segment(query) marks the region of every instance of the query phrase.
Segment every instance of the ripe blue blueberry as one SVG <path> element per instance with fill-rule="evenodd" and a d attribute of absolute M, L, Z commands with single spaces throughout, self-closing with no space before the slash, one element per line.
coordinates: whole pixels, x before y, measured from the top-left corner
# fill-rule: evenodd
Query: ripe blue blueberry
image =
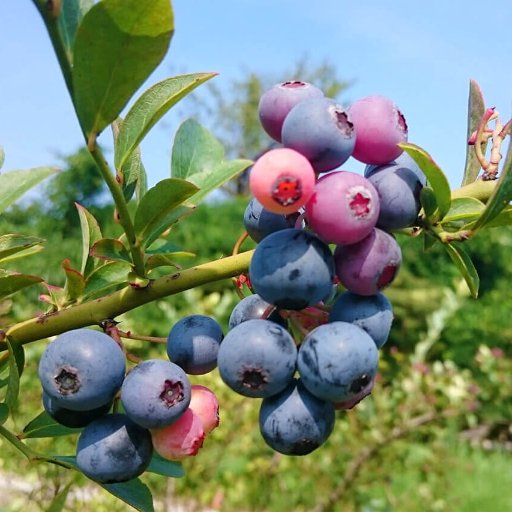
<path fill-rule="evenodd" d="M 82 411 L 76 411 L 64 408 L 58 405 L 47 393 L 43 391 L 42 402 L 44 408 L 48 415 L 54 419 L 58 423 L 70 428 L 80 428 L 84 427 L 96 419 L 108 413 L 112 405 L 112 401 L 95 409 Z"/>
<path fill-rule="evenodd" d="M 329 318 L 329 322 L 340 321 L 352 323 L 362 328 L 371 336 L 378 348 L 381 348 L 388 339 L 393 319 L 392 305 L 388 299 L 381 293 L 375 295 L 363 296 L 347 291 L 338 296 L 332 305 Z"/>
<path fill-rule="evenodd" d="M 266 236 L 276 231 L 294 227 L 297 216 L 293 214 L 289 215 L 273 213 L 266 209 L 256 198 L 252 198 L 249 203 L 244 213 L 244 226 L 249 235 L 255 242 L 259 242 Z"/>
<path fill-rule="evenodd" d="M 270 396 L 279 392 L 287 385 L 292 378 L 296 368 L 297 349 L 292 337 L 285 329 L 272 321 L 253 319 L 239 324 L 228 332 L 221 345 L 218 356 L 218 366 L 221 378 L 234 391 L 245 396 L 260 398 Z"/>
<path fill-rule="evenodd" d="M 167 338 L 167 353 L 170 360 L 184 369 L 185 373 L 196 375 L 205 374 L 213 370 L 217 365 L 217 354 L 223 337 L 223 333 L 222 329 L 216 320 L 208 316 L 195 314 L 184 317 L 174 324 Z"/>
<path fill-rule="evenodd" d="M 348 160 L 352 153 L 356 142 L 355 130 L 348 114 L 343 108 L 332 99 L 323 97 L 315 97 L 301 102 L 294 107 L 285 118 L 282 129 L 282 141 L 284 146 L 295 150 L 304 155 L 310 162 L 317 173 L 327 172 L 338 167 Z"/>
<path fill-rule="evenodd" d="M 386 167 L 390 166 L 398 168 L 404 168 L 414 173 L 418 178 L 422 186 L 427 186 L 427 179 L 424 173 L 412 157 L 408 153 L 404 151 L 398 157 L 391 161 L 387 163 L 378 165 L 366 165 L 364 172 L 364 176 L 368 178 L 375 172 Z"/>
<path fill-rule="evenodd" d="M 271 305 L 265 301 L 257 294 L 253 294 L 242 299 L 234 308 L 231 313 L 229 320 L 229 329 L 233 328 L 237 325 L 251 319 L 260 319 L 265 312 Z M 286 328 L 287 323 L 285 319 L 279 314 L 278 310 L 274 310 L 267 319 L 277 323 Z"/>
<path fill-rule="evenodd" d="M 260 431 L 266 443 L 273 449 L 286 455 L 304 455 L 309 454 L 325 442 L 333 430 L 335 419 L 334 404 L 319 399 L 311 394 L 303 385 L 301 381 L 294 379 L 285 389 L 278 394 L 264 399 L 261 405 L 259 417 Z"/>
<path fill-rule="evenodd" d="M 116 483 L 130 480 L 142 474 L 148 466 L 151 460 L 153 449 L 150 431 L 133 423 L 125 414 L 110 414 L 97 419 L 85 427 L 78 440 L 76 458 L 78 468 L 87 476 L 93 480 L 102 483 Z"/>
<path fill-rule="evenodd" d="M 350 323 L 337 321 L 319 326 L 306 335 L 299 351 L 297 364 L 299 373 L 306 388 L 313 394 L 324 401 L 339 402 L 351 399 L 367 386 L 376 374 L 378 362 L 378 349 L 372 338 L 362 328 Z"/>
<path fill-rule="evenodd" d="M 149 429 L 167 426 L 180 417 L 188 407 L 191 399 L 191 386 L 187 376 L 181 367 L 171 362 L 155 359 L 150 359 L 137 364 L 127 375 L 121 389 L 121 400 L 126 413 L 134 422 L 141 426 Z"/>
<path fill-rule="evenodd" d="M 287 229 L 273 233 L 262 240 L 258 245 L 251 260 L 249 272 L 252 285 L 256 293 L 260 295 L 264 300 L 282 309 L 300 310 L 317 303 L 323 300 L 331 294 L 334 275 L 334 261 L 329 247 L 317 237 L 310 233 L 299 229 Z"/>
<path fill-rule="evenodd" d="M 61 407 L 73 410 L 86 411 L 100 407 L 110 402 L 121 386 L 125 373 L 125 357 L 121 348 L 112 338 L 101 332 L 90 329 L 76 329 L 60 335 L 45 348 L 39 363 L 39 378 L 45 392 Z"/>

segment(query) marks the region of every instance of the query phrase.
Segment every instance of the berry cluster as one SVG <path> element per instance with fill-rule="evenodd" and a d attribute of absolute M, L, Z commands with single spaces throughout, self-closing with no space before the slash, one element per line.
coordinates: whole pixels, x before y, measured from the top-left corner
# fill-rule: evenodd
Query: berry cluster
<path fill-rule="evenodd" d="M 233 312 L 229 331 L 219 350 L 218 363 L 221 376 L 228 386 L 245 396 L 262 398 L 260 413 L 260 430 L 265 441 L 274 449 L 285 454 L 300 455 L 310 453 L 325 441 L 333 430 L 336 409 L 351 409 L 372 391 L 378 367 L 378 351 L 387 340 L 393 318 L 391 304 L 381 291 L 392 283 L 401 265 L 401 249 L 390 231 L 415 225 L 420 209 L 419 193 L 426 182 L 424 174 L 398 144 L 407 140 L 407 127 L 404 117 L 390 99 L 380 96 L 371 96 L 358 100 L 347 110 L 309 83 L 293 81 L 276 85 L 264 93 L 259 103 L 259 116 L 264 130 L 282 146 L 268 151 L 257 160 L 251 170 L 250 184 L 253 195 L 243 218 L 247 233 L 258 243 L 249 268 L 250 283 L 255 294 L 242 300 Z M 364 175 L 337 169 L 351 157 L 367 165 Z"/>
<path fill-rule="evenodd" d="M 39 376 L 43 390 L 43 407 L 56 422 L 71 428 L 83 428 L 77 443 L 76 460 L 78 468 L 90 478 L 101 483 L 121 482 L 135 478 L 147 469 L 154 451 L 167 460 L 179 460 L 197 453 L 206 437 L 219 423 L 217 397 L 208 387 L 190 383 L 187 374 L 203 374 L 216 367 L 217 352 L 223 333 L 217 323 L 209 317 L 195 315 L 183 319 L 175 324 L 168 337 L 167 352 L 174 362 L 156 359 L 147 360 L 139 363 L 126 373 L 125 355 L 121 347 L 111 336 L 91 329 L 79 329 L 63 333 L 46 347 L 39 364 Z"/>

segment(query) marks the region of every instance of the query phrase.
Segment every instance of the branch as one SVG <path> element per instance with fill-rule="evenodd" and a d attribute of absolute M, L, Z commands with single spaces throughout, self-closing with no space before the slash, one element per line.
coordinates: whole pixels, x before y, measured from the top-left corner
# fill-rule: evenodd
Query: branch
<path fill-rule="evenodd" d="M 43 315 L 11 326 L 5 332 L 11 343 L 20 345 L 57 335 L 70 330 L 93 325 L 99 325 L 104 319 L 113 319 L 122 314 L 148 303 L 201 285 L 235 276 L 247 270 L 254 251 L 248 251 L 237 255 L 231 256 L 207 263 L 150 281 L 147 287 L 141 288 L 135 288 L 128 286 L 107 296 L 85 303 L 72 306 L 67 309 Z M 0 342 L 0 351 L 7 350 L 6 343 Z"/>

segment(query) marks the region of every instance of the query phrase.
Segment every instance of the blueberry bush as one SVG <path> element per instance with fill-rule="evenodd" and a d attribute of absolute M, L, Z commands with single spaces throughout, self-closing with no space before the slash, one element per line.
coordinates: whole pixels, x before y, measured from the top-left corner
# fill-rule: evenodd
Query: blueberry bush
<path fill-rule="evenodd" d="M 81 233 L 80 262 L 69 258 L 56 262 L 63 281 L 59 285 L 47 276 L 12 270 L 10 266 L 43 250 L 46 241 L 33 234 L 8 233 L 0 235 L 0 295 L 9 304 L 27 300 L 27 291 L 39 287 L 37 299 L 46 308 L 19 320 L 14 313 L 0 332 L 0 436 L 30 462 L 57 466 L 84 476 L 137 510 L 154 511 L 152 492 L 143 479 L 183 477 L 185 464 L 207 444 L 213 467 L 198 468 L 199 481 L 217 471 L 231 490 L 226 498 L 230 508 L 242 507 L 247 495 L 253 508 L 269 505 L 260 501 L 279 488 L 276 479 L 259 493 L 245 481 L 236 490 L 231 484 L 238 463 L 213 445 L 216 434 L 236 449 L 250 436 L 252 445 L 240 451 L 252 464 L 241 464 L 271 481 L 277 470 L 289 473 L 279 484 L 285 491 L 294 489 L 293 456 L 306 456 L 303 472 L 321 461 L 318 497 L 304 489 L 285 504 L 326 511 L 350 496 L 357 503 L 370 483 L 362 467 L 382 478 L 378 459 L 395 443 L 415 435 L 430 443 L 434 452 L 450 425 L 470 429 L 496 414 L 485 394 L 502 396 L 509 368 L 500 351 L 478 346 L 472 367 L 459 359 L 430 360 L 448 320 L 457 313 L 467 292 L 476 300 L 481 286 L 477 268 L 465 246 L 494 228 L 512 224 L 512 150 L 502 145 L 511 132 L 511 122 L 502 123 L 496 108 L 487 108 L 477 83 L 470 84 L 466 163 L 460 188 L 451 190 L 445 175 L 426 150 L 408 141 L 407 118 L 390 99 L 379 96 L 360 98 L 347 109 L 314 85 L 295 79 L 275 85 L 261 96 L 258 113 L 262 129 L 279 144 L 256 159 L 227 159 L 222 144 L 206 129 L 191 118 L 178 127 L 172 150 L 170 176 L 149 189 L 139 145 L 158 120 L 197 87 L 216 76 L 213 72 L 169 77 L 139 94 L 139 88 L 166 54 L 175 28 L 170 0 L 71 0 L 64 2 L 33 0 L 52 43 L 94 168 L 110 193 L 115 229 L 83 204 L 76 203 Z M 241 235 L 228 256 L 197 254 L 201 260 L 184 269 L 181 260 L 190 256 L 189 247 L 177 244 L 205 196 L 249 168 L 252 195 L 238 217 Z M 431 287 L 431 310 L 424 316 L 423 334 L 411 350 L 394 342 L 393 329 L 406 329 L 408 318 L 398 312 L 414 295 L 399 296 L 411 278 L 403 259 L 451 259 L 455 287 Z M 186 305 L 177 319 L 174 310 L 163 338 L 150 332 L 131 332 L 119 318 L 179 293 Z M 0 212 L 7 210 L 28 190 L 56 172 L 51 167 L 6 172 L 0 175 Z M 40 403 L 37 414 L 18 428 L 25 404 L 22 375 L 37 366 Z M 206 315 L 208 297 L 224 293 L 218 282 L 233 284 L 239 301 L 229 294 L 223 307 Z M 219 405 L 228 400 L 234 395 L 226 437 L 219 433 Z M 98 143 L 99 134 L 110 127 L 115 151 L 109 160 Z M 62 510 L 71 484 L 52 495 L 52 510 Z M 350 167 L 350 157 L 367 165 L 363 176 L 338 167 Z M 34 361 L 27 348 L 51 338 Z M 336 456 L 321 451 L 327 443 L 348 448 Z M 247 433 L 243 413 L 260 431 Z M 489 376 L 494 376 L 482 395 L 477 386 Z M 132 342 L 146 342 L 149 350 L 132 350 Z M 269 508 L 283 509 L 277 496 Z M 393 327 L 394 305 L 399 322 Z M 153 348 L 164 343 L 164 353 Z"/>

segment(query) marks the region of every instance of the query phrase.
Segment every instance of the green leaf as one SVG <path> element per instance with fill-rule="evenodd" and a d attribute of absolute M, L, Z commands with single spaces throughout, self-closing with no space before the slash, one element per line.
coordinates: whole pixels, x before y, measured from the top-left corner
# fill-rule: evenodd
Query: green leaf
<path fill-rule="evenodd" d="M 8 234 L 0 236 L 0 262 L 12 255 L 43 243 L 43 239 L 37 237 L 18 234 Z"/>
<path fill-rule="evenodd" d="M 71 267 L 71 263 L 69 259 L 65 259 L 62 263 L 62 267 L 66 275 L 65 287 L 64 288 L 66 297 L 68 302 L 74 302 L 82 296 L 85 286 L 85 279 L 83 275 L 77 270 Z"/>
<path fill-rule="evenodd" d="M 420 194 L 420 201 L 426 217 L 428 221 L 432 223 L 436 222 L 437 201 L 436 200 L 435 194 L 432 188 L 426 186 L 421 189 Z"/>
<path fill-rule="evenodd" d="M 437 220 L 441 220 L 449 210 L 451 202 L 451 189 L 447 178 L 441 169 L 427 152 L 418 146 L 408 143 L 400 143 L 399 146 L 407 152 L 415 161 L 426 176 L 430 187 L 433 189 L 437 204 Z"/>
<path fill-rule="evenodd" d="M 178 269 L 180 268 L 169 255 L 160 254 L 156 254 L 148 257 L 145 264 L 147 270 L 152 270 L 159 267 L 168 266 L 173 267 Z"/>
<path fill-rule="evenodd" d="M 124 262 L 119 262 L 108 262 L 94 270 L 87 278 L 84 293 L 84 298 L 90 298 L 99 294 L 103 294 L 109 290 L 113 290 L 121 285 L 126 284 L 128 274 L 132 266 Z"/>
<path fill-rule="evenodd" d="M 131 263 L 131 259 L 130 254 L 122 242 L 117 239 L 105 239 L 98 240 L 92 247 L 90 252 L 91 256 L 105 260 L 112 261 L 118 261 Z"/>
<path fill-rule="evenodd" d="M 153 187 L 142 197 L 135 213 L 134 225 L 136 234 L 139 239 L 144 245 L 148 245 L 184 214 L 183 208 L 178 208 L 198 190 L 195 185 L 182 179 L 169 178 L 161 181 Z"/>
<path fill-rule="evenodd" d="M 426 231 L 424 231 L 423 240 L 423 250 L 426 251 L 430 250 L 438 241 L 438 238 L 434 236 Z"/>
<path fill-rule="evenodd" d="M 22 438 L 50 438 L 70 435 L 81 431 L 81 429 L 66 427 L 58 423 L 44 411 L 43 411 L 25 426 L 21 435 Z"/>
<path fill-rule="evenodd" d="M 23 372 L 25 365 L 25 353 L 22 345 L 11 344 L 8 338 L 6 341 L 9 353 L 9 378 L 5 401 L 11 411 L 15 410 L 18 402 L 20 383 L 20 378 Z"/>
<path fill-rule="evenodd" d="M 64 508 L 72 483 L 70 482 L 59 492 L 56 494 L 46 512 L 61 512 Z"/>
<path fill-rule="evenodd" d="M 39 244 L 24 250 L 18 252 L 9 256 L 2 258 L 1 262 L 4 264 L 10 262 L 23 258 L 36 254 L 40 252 L 44 249 L 43 245 Z"/>
<path fill-rule="evenodd" d="M 467 137 L 466 142 L 473 133 L 477 130 L 485 110 L 485 104 L 481 89 L 475 80 L 471 80 L 468 105 Z M 465 169 L 461 186 L 474 182 L 477 178 L 481 170 L 481 166 L 476 156 L 474 146 L 467 144 Z M 481 148 L 484 153 L 487 143 Z"/>
<path fill-rule="evenodd" d="M 6 173 L 0 174 L 0 213 L 10 206 L 29 190 L 51 175 L 57 172 L 57 169 L 52 167 L 40 167 L 27 170 L 19 170 L 11 171 Z"/>
<path fill-rule="evenodd" d="M 74 63 L 72 75 L 75 107 L 82 127 L 88 135 L 96 135 L 117 118 L 134 93 L 139 88 L 165 56 L 172 36 L 174 25 L 172 8 L 169 0 L 104 0 L 95 4 L 84 17 L 77 30 L 74 49 Z"/>
<path fill-rule="evenodd" d="M 150 489 L 137 478 L 126 482 L 110 484 L 100 484 L 103 488 L 116 497 L 120 499 L 132 507 L 141 512 L 154 512 L 153 499 Z"/>
<path fill-rule="evenodd" d="M 5 154 L 3 149 L 1 145 L 0 148 L 0 169 L 3 165 L 5 160 Z"/>
<path fill-rule="evenodd" d="M 477 199 L 472 197 L 461 197 L 453 199 L 451 204 L 450 209 L 444 218 L 443 223 L 477 218 L 481 213 L 485 207 L 484 203 Z"/>
<path fill-rule="evenodd" d="M 512 199 L 512 157 L 505 164 L 501 171 L 498 183 L 486 204 L 486 206 L 481 215 L 477 220 L 472 228 L 473 231 L 480 229 L 489 223 L 505 209 Z"/>
<path fill-rule="evenodd" d="M 84 15 L 94 4 L 93 0 L 65 0 L 61 2 L 61 10 L 58 19 L 58 29 L 68 58 L 71 63 L 73 62 L 73 47 L 77 28 L 81 19 Z"/>
<path fill-rule="evenodd" d="M 90 256 L 90 252 L 93 245 L 102 238 L 102 235 L 100 227 L 94 216 L 84 207 L 77 203 L 75 203 L 79 216 L 82 236 L 82 253 L 81 272 L 86 278 L 93 269 L 95 264 L 94 259 Z"/>
<path fill-rule="evenodd" d="M 154 453 L 147 471 L 153 473 L 161 475 L 168 477 L 177 478 L 183 477 L 185 475 L 185 471 L 180 463 L 167 460 L 163 458 L 156 453 Z"/>
<path fill-rule="evenodd" d="M 456 245 L 452 243 L 442 244 L 466 281 L 472 297 L 476 299 L 478 297 L 479 281 L 479 277 L 475 267 L 471 259 L 464 249 L 460 245 Z"/>
<path fill-rule="evenodd" d="M 252 164 L 251 160 L 240 160 L 224 161 L 224 149 L 221 143 L 205 128 L 195 121 L 190 119 L 182 123 L 176 134 L 173 146 L 171 163 L 172 167 L 171 173 L 173 177 L 187 180 L 197 185 L 200 190 L 191 198 L 192 202 L 197 203 L 209 193 L 237 175 Z"/>
<path fill-rule="evenodd" d="M 0 425 L 4 424 L 7 419 L 8 419 L 9 415 L 9 406 L 5 403 L 0 403 Z"/>
<path fill-rule="evenodd" d="M 43 282 L 42 278 L 38 276 L 22 274 L 1 269 L 0 270 L 0 298 L 4 298 L 24 288 Z"/>
<path fill-rule="evenodd" d="M 196 73 L 168 78 L 154 85 L 142 94 L 129 111 L 120 129 L 115 150 L 115 168 L 122 168 L 134 150 L 140 143 L 148 132 L 169 109 L 199 85 L 213 77 L 217 73 Z"/>

